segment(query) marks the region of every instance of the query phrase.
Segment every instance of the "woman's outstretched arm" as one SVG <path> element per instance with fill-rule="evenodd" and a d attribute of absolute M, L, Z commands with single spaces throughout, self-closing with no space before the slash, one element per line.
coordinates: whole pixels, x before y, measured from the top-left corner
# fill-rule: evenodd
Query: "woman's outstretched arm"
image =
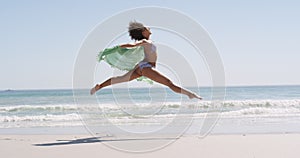
<path fill-rule="evenodd" d="M 119 46 L 122 48 L 126 48 L 135 47 L 135 44 L 123 44 Z"/>
<path fill-rule="evenodd" d="M 135 43 L 131 44 L 124 44 L 118 45 L 122 48 L 127 48 L 139 46 L 144 43 L 146 42 L 146 40 L 142 40 Z"/>

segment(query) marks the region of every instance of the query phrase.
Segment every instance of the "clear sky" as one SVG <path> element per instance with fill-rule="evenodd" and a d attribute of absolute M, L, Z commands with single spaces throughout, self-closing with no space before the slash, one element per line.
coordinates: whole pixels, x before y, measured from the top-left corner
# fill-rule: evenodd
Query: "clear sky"
<path fill-rule="evenodd" d="M 225 69 L 227 85 L 287 85 L 300 84 L 300 75 L 299 71 L 300 65 L 300 28 L 300 2 L 296 0 L 264 0 L 242 1 L 238 0 L 184 1 L 180 0 L 148 1 L 135 0 L 125 1 L 108 0 L 104 1 L 95 0 L 81 1 L 71 0 L 35 1 L 31 0 L 23 1 L 11 0 L 9 1 L 0 1 L 0 44 L 0 89 L 45 89 L 72 88 L 72 77 L 74 62 L 82 41 L 92 28 L 112 15 L 126 9 L 145 6 L 158 6 L 171 8 L 183 12 L 197 21 L 209 32 L 219 50 Z M 109 77 L 104 75 L 103 79 Z"/>

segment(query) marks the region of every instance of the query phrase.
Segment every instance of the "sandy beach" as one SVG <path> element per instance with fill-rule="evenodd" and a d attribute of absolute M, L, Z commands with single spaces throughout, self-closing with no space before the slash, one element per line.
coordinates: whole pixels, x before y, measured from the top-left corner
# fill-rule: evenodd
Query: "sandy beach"
<path fill-rule="evenodd" d="M 196 136 L 183 136 L 173 143 L 161 149 L 152 152 L 136 153 L 120 151 L 111 148 L 104 144 L 105 142 L 114 141 L 121 141 L 125 143 L 131 143 L 135 141 L 142 141 L 138 139 L 128 139 L 112 137 L 102 138 L 97 139 L 89 135 L 1 135 L 0 139 L 1 157 L 10 158 L 19 158 L 23 157 L 40 158 L 50 158 L 57 157 L 74 158 L 87 157 L 91 158 L 98 157 L 105 157 L 116 158 L 120 157 L 124 158 L 139 157 L 154 158 L 167 157 L 178 158 L 187 157 L 224 158 L 295 158 L 299 157 L 300 151 L 298 150 L 300 143 L 300 134 L 253 134 L 249 135 L 211 135 L 201 139 Z M 155 141 L 154 138 L 151 140 L 143 140 L 145 144 L 149 141 Z"/>

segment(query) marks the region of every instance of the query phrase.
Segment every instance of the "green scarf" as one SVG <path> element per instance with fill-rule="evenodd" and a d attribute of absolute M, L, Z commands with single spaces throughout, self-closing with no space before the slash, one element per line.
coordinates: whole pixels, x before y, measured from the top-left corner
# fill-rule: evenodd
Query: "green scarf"
<path fill-rule="evenodd" d="M 114 46 L 116 47 L 108 48 L 104 49 L 103 51 L 99 52 L 98 56 L 98 60 L 99 62 L 102 60 L 106 61 L 111 66 L 120 70 L 130 71 L 130 70 L 134 69 L 134 68 L 138 63 L 144 59 L 144 48 L 141 46 L 130 48 L 122 48 L 119 46 Z M 146 77 L 143 76 L 136 79 L 138 81 L 144 81 L 150 84 L 153 84 L 153 81 L 150 79 Z"/>

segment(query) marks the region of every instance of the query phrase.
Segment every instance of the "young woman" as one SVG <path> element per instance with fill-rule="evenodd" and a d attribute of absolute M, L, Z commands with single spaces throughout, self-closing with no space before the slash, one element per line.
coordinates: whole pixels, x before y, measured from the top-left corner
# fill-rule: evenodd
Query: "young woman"
<path fill-rule="evenodd" d="M 176 85 L 170 80 L 166 77 L 154 69 L 156 65 L 157 56 L 156 47 L 152 42 L 150 38 L 151 33 L 150 28 L 146 27 L 142 24 L 137 22 L 129 22 L 129 34 L 134 41 L 135 39 L 135 44 L 123 44 L 118 47 L 124 48 L 128 48 L 140 46 L 144 47 L 144 59 L 137 64 L 134 68 L 122 76 L 112 77 L 100 84 L 96 84 L 95 87 L 90 90 L 90 94 L 93 95 L 97 91 L 107 86 L 123 82 L 127 82 L 133 80 L 142 76 L 144 76 L 152 80 L 167 86 L 175 92 L 187 95 L 190 99 L 194 98 L 201 99 L 203 98 L 187 90 Z"/>

